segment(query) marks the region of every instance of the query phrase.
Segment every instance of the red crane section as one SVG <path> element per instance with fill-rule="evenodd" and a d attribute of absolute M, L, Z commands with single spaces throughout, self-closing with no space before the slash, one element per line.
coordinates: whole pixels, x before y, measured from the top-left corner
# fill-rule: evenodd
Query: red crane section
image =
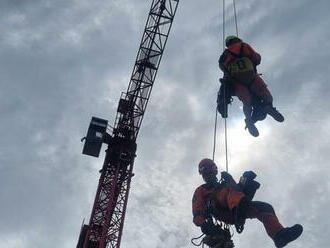
<path fill-rule="evenodd" d="M 107 134 L 108 121 L 93 117 L 86 137 L 83 152 L 85 154 L 98 157 L 102 143 L 108 144 L 105 158 L 99 181 L 89 224 L 82 227 L 78 243 L 76 248 L 119 248 L 122 235 L 123 227 L 131 180 L 133 173 L 133 167 L 136 151 L 136 141 L 150 95 L 172 24 L 177 8 L 179 0 L 153 0 L 151 6 L 139 49 L 127 91 L 121 95 L 117 111 L 114 127 L 111 134 Z"/>

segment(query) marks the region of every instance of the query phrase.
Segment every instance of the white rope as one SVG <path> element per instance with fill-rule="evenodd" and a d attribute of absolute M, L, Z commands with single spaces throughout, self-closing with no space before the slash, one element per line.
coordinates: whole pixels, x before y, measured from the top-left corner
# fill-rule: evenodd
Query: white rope
<path fill-rule="evenodd" d="M 222 51 L 226 50 L 225 49 L 225 25 L 226 17 L 225 19 L 226 10 L 225 6 L 226 4 L 226 0 L 222 0 Z M 218 114 L 217 108 L 215 108 L 215 121 L 214 126 L 213 145 L 213 152 L 212 159 L 214 162 L 216 144 L 217 138 L 216 140 L 217 132 Z M 226 155 L 226 170 L 228 173 L 228 168 L 227 149 L 227 121 L 225 118 L 225 137 Z M 225 96 L 224 99 L 226 99 Z"/>
<path fill-rule="evenodd" d="M 224 118 L 224 123 L 225 143 L 225 155 L 226 169 L 227 173 L 229 169 L 228 162 L 228 142 L 227 123 L 227 118 L 228 117 Z M 225 19 L 226 15 L 225 8 L 226 1 L 224 0 L 223 1 L 223 8 L 222 12 L 223 20 L 222 19 L 223 25 L 222 30 L 223 30 L 222 34 L 223 48 L 223 52 L 225 49 L 225 36 L 226 32 L 225 27 Z M 214 161 L 216 149 L 216 140 L 217 124 L 217 120 L 218 112 L 216 108 L 215 120 L 214 131 L 214 136 L 213 153 L 213 157 L 212 155 L 213 161 Z M 234 17 L 235 21 L 236 34 L 238 37 L 238 23 L 237 18 L 236 5 L 235 0 L 233 0 Z M 224 107 L 227 103 L 226 102 L 226 94 L 227 90 L 225 88 L 224 93 Z"/>
<path fill-rule="evenodd" d="M 224 130 L 225 132 L 225 146 L 226 170 L 228 173 L 228 148 L 227 125 L 227 118 L 228 117 L 224 118 L 224 122 L 225 126 Z M 223 0 L 223 52 L 225 49 L 225 0 Z M 225 88 L 224 93 L 224 106 L 226 106 L 226 98 L 227 98 L 226 94 L 227 90 Z M 228 113 L 227 114 L 228 116 Z"/>
<path fill-rule="evenodd" d="M 234 14 L 235 20 L 236 34 L 238 37 L 238 25 L 237 22 L 238 24 L 237 20 L 236 7 L 235 0 L 233 0 Z"/>

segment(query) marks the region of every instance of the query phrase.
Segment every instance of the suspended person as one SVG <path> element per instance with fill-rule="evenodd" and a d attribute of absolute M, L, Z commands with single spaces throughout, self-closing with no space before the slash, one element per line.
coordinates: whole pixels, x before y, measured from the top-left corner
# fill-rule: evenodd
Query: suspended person
<path fill-rule="evenodd" d="M 258 75 L 256 67 L 260 64 L 261 56 L 253 50 L 253 48 L 236 36 L 228 36 L 225 41 L 227 49 L 222 54 L 219 59 L 219 67 L 224 73 L 224 77 L 220 80 L 222 84 L 218 96 L 218 110 L 223 117 L 227 117 L 227 113 L 224 113 L 225 109 L 230 101 L 231 96 L 237 96 L 243 103 L 243 110 L 245 118 L 246 127 L 252 136 L 257 137 L 259 134 L 258 130 L 255 125 L 256 121 L 264 119 L 268 113 L 278 122 L 284 122 L 284 117 L 273 106 L 273 98 L 262 78 Z"/>
<path fill-rule="evenodd" d="M 217 226 L 212 222 L 212 217 L 227 224 L 234 224 L 238 233 L 243 231 L 246 218 L 257 219 L 262 222 L 267 233 L 273 240 L 277 248 L 283 247 L 300 236 L 303 230 L 302 226 L 298 224 L 286 228 L 282 226 L 277 217 L 272 206 L 266 202 L 256 201 L 251 201 L 260 184 L 254 180 L 256 176 L 255 172 L 249 171 L 245 172 L 241 178 L 240 182 L 237 184 L 229 173 L 225 172 L 221 173 L 222 180 L 218 181 L 217 177 L 218 171 L 216 164 L 210 159 L 205 158 L 199 162 L 199 171 L 205 183 L 197 188 L 194 193 L 192 201 L 193 219 L 194 224 L 200 227 L 203 233 L 211 237 L 216 236 L 218 231 Z"/>

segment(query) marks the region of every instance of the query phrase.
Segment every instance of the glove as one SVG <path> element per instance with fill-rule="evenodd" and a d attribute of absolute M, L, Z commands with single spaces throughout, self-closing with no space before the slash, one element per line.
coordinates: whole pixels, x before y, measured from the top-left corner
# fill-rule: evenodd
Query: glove
<path fill-rule="evenodd" d="M 228 172 L 222 171 L 221 174 L 221 178 L 223 179 L 228 183 L 232 182 L 233 180 L 234 182 L 233 178 Z"/>
<path fill-rule="evenodd" d="M 217 233 L 217 229 L 215 225 L 212 221 L 208 221 L 210 222 L 206 222 L 201 226 L 201 230 L 204 234 L 209 235 L 215 235 Z"/>
<path fill-rule="evenodd" d="M 252 180 L 256 178 L 257 175 L 252 171 L 246 171 L 243 173 L 243 177 L 247 178 L 248 180 Z"/>

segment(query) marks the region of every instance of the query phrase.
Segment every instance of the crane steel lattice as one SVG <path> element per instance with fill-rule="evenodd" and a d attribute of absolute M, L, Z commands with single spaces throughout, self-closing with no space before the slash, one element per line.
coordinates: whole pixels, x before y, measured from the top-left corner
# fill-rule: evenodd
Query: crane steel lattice
<path fill-rule="evenodd" d="M 136 140 L 160 63 L 167 40 L 177 8 L 179 0 L 153 0 L 131 77 L 127 91 L 121 95 L 117 111 L 114 127 L 111 135 L 106 133 L 107 121 L 93 117 L 88 131 L 84 147 L 83 153 L 94 156 L 98 156 L 102 143 L 107 143 L 108 147 L 102 169 L 91 215 L 89 225 L 83 226 L 78 243 L 77 248 L 119 248 L 123 229 L 124 221 L 134 162 L 136 149 Z"/>

